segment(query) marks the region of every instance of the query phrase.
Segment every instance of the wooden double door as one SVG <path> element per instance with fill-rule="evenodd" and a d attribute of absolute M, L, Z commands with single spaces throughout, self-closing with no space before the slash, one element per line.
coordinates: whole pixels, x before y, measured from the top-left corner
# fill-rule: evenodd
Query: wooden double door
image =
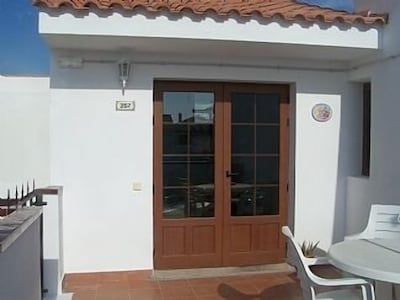
<path fill-rule="evenodd" d="M 283 262 L 285 255 L 285 242 L 280 233 L 280 227 L 287 222 L 288 152 L 288 85 L 231 84 L 221 83 L 156 81 L 154 88 L 154 269 L 196 268 L 206 267 L 252 265 Z"/>

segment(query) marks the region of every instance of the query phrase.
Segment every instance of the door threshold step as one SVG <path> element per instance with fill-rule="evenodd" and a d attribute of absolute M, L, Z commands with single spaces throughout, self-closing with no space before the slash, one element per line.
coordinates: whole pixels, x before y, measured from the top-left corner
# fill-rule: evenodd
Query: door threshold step
<path fill-rule="evenodd" d="M 287 263 L 281 263 L 279 264 L 271 264 L 251 266 L 231 267 L 204 268 L 188 269 L 160 270 L 154 270 L 152 276 L 153 279 L 158 280 L 167 280 L 190 279 L 200 278 L 219 277 L 234 276 L 249 275 L 262 274 L 285 273 L 291 273 L 295 272 L 295 269 Z"/>

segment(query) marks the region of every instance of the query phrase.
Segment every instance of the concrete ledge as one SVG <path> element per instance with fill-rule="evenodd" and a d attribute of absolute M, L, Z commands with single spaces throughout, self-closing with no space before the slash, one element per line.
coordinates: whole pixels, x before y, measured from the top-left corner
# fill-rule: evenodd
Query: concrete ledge
<path fill-rule="evenodd" d="M 54 295 L 47 295 L 42 299 L 45 300 L 72 300 L 73 298 L 73 293 L 66 293 L 68 294 Z"/>
<path fill-rule="evenodd" d="M 230 276 L 262 274 L 281 273 L 290 273 L 295 272 L 295 269 L 289 265 L 285 263 L 279 264 L 273 264 L 252 266 L 236 267 L 207 268 L 191 269 L 167 270 L 154 270 L 152 277 L 153 279 L 162 280 L 191 279 L 196 278 L 221 277 Z"/>
<path fill-rule="evenodd" d="M 21 208 L 4 218 L 0 219 L 0 253 L 5 252 L 30 226 L 32 224 L 42 215 L 42 207 L 24 207 L 26 208 Z"/>

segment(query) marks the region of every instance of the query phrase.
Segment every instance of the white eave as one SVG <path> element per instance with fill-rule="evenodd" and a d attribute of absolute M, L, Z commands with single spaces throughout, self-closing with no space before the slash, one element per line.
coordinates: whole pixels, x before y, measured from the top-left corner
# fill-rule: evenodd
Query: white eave
<path fill-rule="evenodd" d="M 223 48 L 234 45 L 243 47 L 248 46 L 256 52 L 269 52 L 270 57 L 321 59 L 348 61 L 364 56 L 369 56 L 379 50 L 381 27 L 373 27 L 360 24 L 352 26 L 343 24 L 321 24 L 302 21 L 292 23 L 280 20 L 270 20 L 249 18 L 242 20 L 238 17 L 223 18 L 215 16 L 197 17 L 186 15 L 181 16 L 141 14 L 122 14 L 118 12 L 111 12 L 107 15 L 90 12 L 78 16 L 69 12 L 56 15 L 41 11 L 39 21 L 39 30 L 52 48 L 105 50 L 134 49 L 147 53 L 169 51 L 177 54 L 181 51 L 190 51 L 196 49 L 195 44 L 203 45 L 202 54 L 207 54 L 203 51 L 213 51 L 213 47 Z M 227 52 L 232 52 L 233 48 L 226 48 Z"/>

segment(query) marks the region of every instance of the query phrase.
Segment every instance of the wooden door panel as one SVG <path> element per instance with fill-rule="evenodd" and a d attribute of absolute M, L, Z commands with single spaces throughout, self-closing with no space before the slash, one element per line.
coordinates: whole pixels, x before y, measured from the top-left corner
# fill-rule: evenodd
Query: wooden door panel
<path fill-rule="evenodd" d="M 222 165 L 221 158 L 222 140 L 219 136 L 222 131 L 222 101 L 222 88 L 219 84 L 207 83 L 173 82 L 156 82 L 154 97 L 154 208 L 155 244 L 154 263 L 156 269 L 211 267 L 221 265 L 222 247 L 221 241 L 222 233 L 222 184 Z"/>
<path fill-rule="evenodd" d="M 233 175 L 226 179 L 224 187 L 225 204 L 224 217 L 224 234 L 223 259 L 224 265 L 246 265 L 283 262 L 285 257 L 285 243 L 280 233 L 280 229 L 287 221 L 288 145 L 288 87 L 279 85 L 270 86 L 245 84 L 225 85 L 224 93 L 225 97 L 224 118 L 224 144 L 227 149 L 224 158 L 224 164 L 227 172 Z"/>
<path fill-rule="evenodd" d="M 185 246 L 187 238 L 186 237 L 186 226 L 178 226 L 172 227 L 163 227 L 163 234 L 162 238 L 163 242 L 163 250 L 162 248 L 163 253 L 166 257 L 183 255 L 186 254 L 186 248 Z"/>
<path fill-rule="evenodd" d="M 218 244 L 217 238 L 216 229 L 214 225 L 201 225 L 192 227 L 192 252 L 194 255 L 215 254 L 217 251 L 217 242 Z"/>
<path fill-rule="evenodd" d="M 261 224 L 257 226 L 256 232 L 256 236 L 255 238 L 257 242 L 255 248 L 256 251 L 267 251 L 275 249 L 280 248 L 280 224 L 278 223 L 268 223 L 264 224 Z"/>
<path fill-rule="evenodd" d="M 236 84 L 156 81 L 154 93 L 154 174 L 154 269 L 189 268 L 249 265 L 284 262 L 286 244 L 280 234 L 280 227 L 286 224 L 287 214 L 288 147 L 288 86 L 279 85 Z M 214 96 L 214 105 L 211 111 L 209 102 L 202 100 L 205 92 L 208 100 L 211 92 Z M 232 93 L 238 93 L 238 97 L 232 100 Z M 205 132 L 212 132 L 212 136 L 205 137 Z M 236 108 L 232 113 L 232 102 Z M 163 104 L 165 95 L 167 105 Z M 214 118 L 210 124 L 210 115 Z"/>
<path fill-rule="evenodd" d="M 229 226 L 230 248 L 233 253 L 247 252 L 250 252 L 252 249 L 252 224 L 232 224 Z"/>

